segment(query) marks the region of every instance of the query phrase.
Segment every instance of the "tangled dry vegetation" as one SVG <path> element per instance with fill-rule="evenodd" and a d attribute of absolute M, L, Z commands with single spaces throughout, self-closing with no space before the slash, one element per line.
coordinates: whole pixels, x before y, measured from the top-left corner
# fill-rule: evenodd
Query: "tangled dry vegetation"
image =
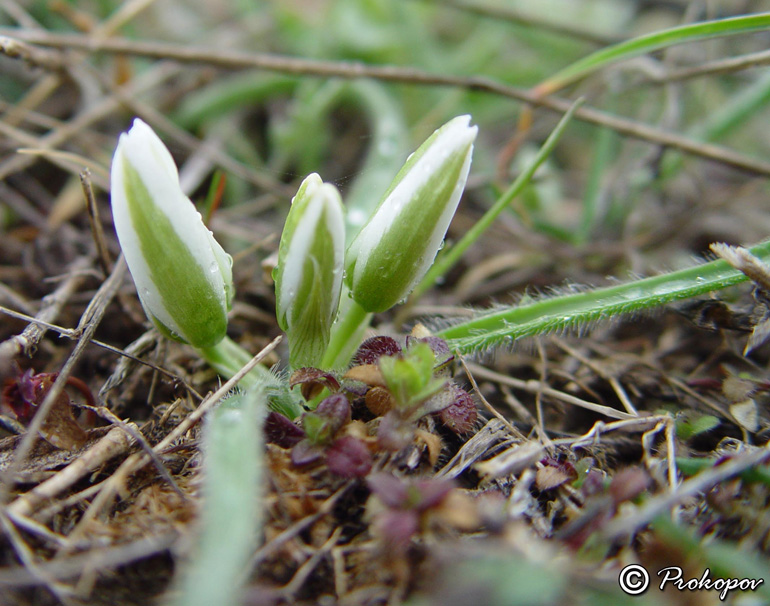
<path fill-rule="evenodd" d="M 303 467 L 295 464 L 286 445 L 267 444 L 264 538 L 254 556 L 244 602 L 251 604 L 316 603 L 536 604 L 620 602 L 618 570 L 635 561 L 651 570 L 680 565 L 688 579 L 709 568 L 730 577 L 766 576 L 770 544 L 770 471 L 768 467 L 768 346 L 742 356 L 746 333 L 763 315 L 746 287 L 720 298 L 592 327 L 582 335 L 552 335 L 482 358 L 452 361 L 454 381 L 472 393 L 480 414 L 472 428 L 457 432 L 427 415 L 398 452 L 380 450 L 371 438 L 379 419 L 365 404 L 366 396 L 351 397 L 352 422 L 373 456 L 373 470 L 364 478 L 350 479 L 331 473 L 323 458 Z M 99 72 L 81 50 L 6 41 L 3 65 L 28 84 L 28 92 L 16 106 L 3 102 L 0 198 L 6 208 L 0 243 L 0 369 L 5 384 L 0 451 L 0 602 L 11 604 L 146 604 L 169 591 L 174 572 L 185 562 L 196 527 L 201 468 L 199 405 L 220 381 L 187 346 L 166 341 L 149 328 L 122 263 L 110 219 L 105 168 L 118 134 L 136 113 L 165 133 L 202 198 L 213 165 L 238 175 L 262 192 L 247 203 L 220 208 L 210 222 L 221 238 L 254 243 L 234 255 L 237 296 L 229 333 L 256 354 L 280 334 L 273 315 L 273 290 L 259 263 L 276 249 L 283 210 L 294 185 L 248 168 L 223 152 L 217 141 L 203 143 L 168 121 L 156 108 L 169 108 L 204 81 L 216 78 L 217 68 L 155 59 L 153 68 L 134 78 L 121 54 L 101 62 Z M 576 249 L 505 216 L 442 284 L 414 306 L 378 320 L 377 332 L 402 339 L 418 319 L 464 313 L 465 308 L 560 284 L 600 284 L 626 267 L 640 274 L 671 266 L 670 260 L 701 253 L 711 241 L 754 242 L 770 235 L 765 178 L 701 160 L 664 192 L 645 194 L 644 212 L 632 218 L 633 239 L 599 240 Z M 362 122 L 350 113 L 339 112 L 336 175 L 353 174 L 361 150 Z M 472 182 L 449 234 L 457 238 L 483 213 L 482 182 Z M 635 598 L 642 604 L 718 604 L 717 595 L 674 591 Z M 44 421 L 11 405 L 19 395 L 50 408 Z M 95 198 L 90 218 L 79 174 L 88 165 Z M 536 112 L 536 132 L 551 126 L 551 116 Z M 260 109 L 262 121 L 283 109 L 275 102 Z M 269 365 L 285 354 L 280 345 L 266 356 Z M 104 251 L 93 243 L 101 234 Z"/>

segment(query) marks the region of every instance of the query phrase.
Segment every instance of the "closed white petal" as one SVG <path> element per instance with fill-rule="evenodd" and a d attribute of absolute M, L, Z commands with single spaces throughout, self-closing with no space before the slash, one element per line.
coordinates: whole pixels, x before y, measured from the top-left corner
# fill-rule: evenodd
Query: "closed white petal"
<path fill-rule="evenodd" d="M 348 277 L 354 297 L 361 303 L 358 295 L 367 300 L 363 306 L 367 309 L 376 305 L 371 293 L 365 294 L 356 286 L 367 283 L 363 290 L 369 291 L 376 274 L 387 275 L 391 269 L 409 281 L 405 284 L 400 284 L 393 303 L 407 296 L 432 265 L 456 210 L 467 180 L 477 128 L 469 126 L 470 115 L 456 117 L 434 133 L 433 137 L 412 156 L 370 219 L 361 230 L 347 251 Z M 440 179 L 445 167 L 454 165 L 456 180 L 445 199 L 431 199 L 426 187 L 435 179 Z M 416 211 L 431 203 L 436 203 L 435 213 L 428 222 L 416 226 L 414 216 L 426 214 Z M 405 242 L 411 241 L 416 248 L 409 250 L 392 245 L 399 233 Z M 388 289 L 388 284 L 382 283 L 383 293 Z M 461 158 L 463 162 L 457 172 L 457 163 Z M 387 297 L 383 296 L 383 307 Z"/>
<path fill-rule="evenodd" d="M 151 260 L 145 258 L 140 245 L 140 235 L 132 219 L 132 201 L 128 197 L 128 170 L 134 184 L 138 178 L 157 212 L 166 218 L 178 251 L 186 250 L 193 262 L 184 267 L 199 267 L 202 277 L 196 284 L 196 301 L 201 298 L 200 304 L 220 318 L 220 313 L 211 311 L 218 308 L 226 315 L 232 293 L 231 259 L 215 240 L 192 203 L 182 191 L 179 182 L 177 169 L 169 152 L 151 128 L 137 118 L 130 131 L 121 135 L 113 160 L 111 172 L 111 194 L 114 222 L 120 243 L 146 313 L 176 336 L 191 342 L 206 342 L 205 331 L 189 338 L 174 318 L 177 301 L 164 301 L 158 286 L 153 281 Z M 199 288 L 207 282 L 209 287 Z"/>
<path fill-rule="evenodd" d="M 127 138 L 126 156 L 145 184 L 150 185 L 154 201 L 166 215 L 173 219 L 172 224 L 176 233 L 189 249 L 200 266 L 206 268 L 213 291 L 221 294 L 222 300 L 225 301 L 225 289 L 222 273 L 212 270 L 219 266 L 216 256 L 210 244 L 210 232 L 203 222 L 201 215 L 190 200 L 183 192 L 179 183 L 178 173 L 172 157 L 163 143 L 150 127 L 140 119 L 135 119 L 134 124 L 128 133 L 121 136 Z"/>

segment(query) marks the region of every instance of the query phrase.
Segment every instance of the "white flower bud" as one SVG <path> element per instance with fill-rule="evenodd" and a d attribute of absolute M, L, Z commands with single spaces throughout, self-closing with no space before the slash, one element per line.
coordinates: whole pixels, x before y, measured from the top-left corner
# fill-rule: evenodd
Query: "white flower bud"
<path fill-rule="evenodd" d="M 289 337 L 291 367 L 319 366 L 329 341 L 331 328 L 338 310 L 341 289 L 344 257 L 345 233 L 342 202 L 338 191 L 332 184 L 324 183 L 317 174 L 311 174 L 303 182 L 293 200 L 281 237 L 278 263 L 273 273 L 276 291 L 276 312 L 278 323 Z"/>
<path fill-rule="evenodd" d="M 200 348 L 211 347 L 223 339 L 226 333 L 227 315 L 233 295 L 232 272 L 232 259 L 216 241 L 192 203 L 181 190 L 177 169 L 169 152 L 153 130 L 140 119 L 136 119 L 131 129 L 121 135 L 113 159 L 111 171 L 111 201 L 115 226 L 122 249 L 146 314 L 165 335 Z"/>
<path fill-rule="evenodd" d="M 406 297 L 422 278 L 433 263 L 455 212 L 466 183 L 477 127 L 469 125 L 471 116 L 464 115 L 455 118 L 436 131 L 412 154 L 399 172 L 374 213 L 353 241 L 346 254 L 347 281 L 354 299 L 365 311 L 372 312 L 385 311 Z"/>

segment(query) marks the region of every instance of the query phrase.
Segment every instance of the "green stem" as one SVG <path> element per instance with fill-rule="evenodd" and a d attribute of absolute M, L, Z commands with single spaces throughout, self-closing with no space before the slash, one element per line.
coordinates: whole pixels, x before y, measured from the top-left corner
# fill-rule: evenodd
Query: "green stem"
<path fill-rule="evenodd" d="M 349 291 L 344 285 L 338 321 L 333 325 L 331 339 L 324 356 L 322 363 L 323 369 L 339 369 L 345 367 L 361 342 L 363 335 L 371 320 L 372 314 L 367 312 L 348 296 Z"/>
<path fill-rule="evenodd" d="M 582 98 L 574 102 L 540 149 L 532 162 L 514 181 L 511 185 L 495 203 L 456 244 L 441 254 L 412 293 L 411 297 L 413 301 L 423 294 L 440 278 L 445 275 L 459 260 L 465 252 L 489 227 L 495 220 L 510 204 L 528 184 L 536 171 L 551 153 L 567 126 L 576 110 L 583 102 Z"/>
<path fill-rule="evenodd" d="M 213 347 L 197 349 L 199 353 L 208 363 L 214 369 L 223 376 L 231 377 L 248 363 L 253 356 L 229 337 L 227 336 Z M 242 379 L 242 384 L 246 389 L 262 382 L 274 379 L 272 373 L 262 365 L 258 365 Z"/>
<path fill-rule="evenodd" d="M 288 389 L 288 385 L 266 367 L 257 364 L 254 369 L 244 376 L 240 385 L 246 390 L 259 387 L 264 389 L 271 409 L 284 415 L 291 419 L 295 419 L 303 412 L 303 408 L 297 396 Z M 253 355 L 247 351 L 227 336 L 216 345 L 208 348 L 196 349 L 199 353 L 217 372 L 226 377 L 231 377 L 250 361 Z"/>
<path fill-rule="evenodd" d="M 510 344 L 521 338 L 574 328 L 582 328 L 595 321 L 607 319 L 626 313 L 633 313 L 698 296 L 744 282 L 749 278 L 720 259 L 685 269 L 620 285 L 539 300 L 522 305 L 484 313 L 438 332 L 438 336 L 447 340 L 452 348 L 464 353 L 480 352 L 497 345 Z M 770 263 L 770 240 L 750 248 L 752 254 Z"/>

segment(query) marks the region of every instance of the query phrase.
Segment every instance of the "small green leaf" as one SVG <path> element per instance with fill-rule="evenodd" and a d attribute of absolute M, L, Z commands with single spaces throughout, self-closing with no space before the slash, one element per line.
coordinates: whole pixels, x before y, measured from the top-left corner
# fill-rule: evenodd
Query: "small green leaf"
<path fill-rule="evenodd" d="M 384 356 L 379 359 L 379 366 L 389 390 L 395 399 L 400 409 L 406 412 L 412 411 L 420 404 L 441 390 L 445 384 L 445 380 L 433 377 L 435 357 L 429 345 L 425 343 L 417 343 L 408 349 L 402 357 L 392 356 Z"/>

